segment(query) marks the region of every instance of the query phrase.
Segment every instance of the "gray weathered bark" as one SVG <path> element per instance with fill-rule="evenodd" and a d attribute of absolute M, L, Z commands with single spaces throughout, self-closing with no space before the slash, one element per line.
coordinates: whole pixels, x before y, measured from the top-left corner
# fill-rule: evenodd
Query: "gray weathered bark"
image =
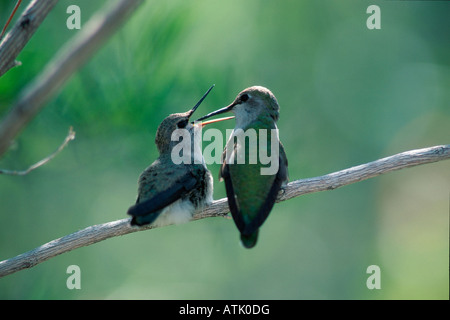
<path fill-rule="evenodd" d="M 450 145 L 443 145 L 409 151 L 343 170 L 318 177 L 297 180 L 290 183 L 280 192 L 277 201 L 285 201 L 304 194 L 335 189 L 347 185 L 393 171 L 414 166 L 450 159 Z M 32 267 L 53 257 L 80 247 L 87 246 L 114 237 L 154 228 L 153 226 L 141 227 L 131 227 L 129 218 L 92 226 L 55 240 L 13 258 L 0 262 L 0 277 L 28 268 Z M 197 211 L 192 220 L 197 220 L 212 217 L 227 217 L 229 210 L 226 198 L 215 201 L 202 210 Z"/>

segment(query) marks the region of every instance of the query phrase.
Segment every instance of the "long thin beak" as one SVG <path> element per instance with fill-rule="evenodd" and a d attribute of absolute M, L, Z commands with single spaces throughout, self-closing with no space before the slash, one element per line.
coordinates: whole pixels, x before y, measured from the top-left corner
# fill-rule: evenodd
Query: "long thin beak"
<path fill-rule="evenodd" d="M 231 117 L 226 117 L 217 119 L 209 120 L 211 121 L 200 122 L 202 127 L 203 127 L 208 124 L 219 122 L 232 119 L 236 117 L 232 116 L 229 116 Z"/>
<path fill-rule="evenodd" d="M 226 107 L 219 109 L 208 114 L 196 120 L 197 121 L 201 121 L 205 119 L 209 118 L 215 115 L 231 111 L 236 104 L 233 101 L 233 103 Z"/>
<path fill-rule="evenodd" d="M 189 112 L 189 117 L 192 116 L 192 115 L 199 106 L 203 101 L 209 93 L 213 88 L 215 85 L 213 84 L 208 90 L 197 103 Z"/>

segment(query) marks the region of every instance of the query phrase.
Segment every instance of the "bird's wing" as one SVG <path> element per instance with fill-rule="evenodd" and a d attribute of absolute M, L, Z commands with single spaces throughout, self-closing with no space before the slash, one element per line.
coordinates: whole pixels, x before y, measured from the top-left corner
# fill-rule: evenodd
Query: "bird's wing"
<path fill-rule="evenodd" d="M 238 204 L 237 204 L 235 195 L 232 183 L 229 172 L 229 166 L 227 162 L 232 160 L 226 158 L 227 154 L 227 148 L 233 148 L 233 151 L 236 151 L 236 144 L 230 143 L 231 139 L 230 139 L 227 144 L 222 154 L 222 164 L 219 171 L 219 181 L 224 180 L 225 184 L 226 191 L 230 212 L 237 227 L 240 232 L 243 232 L 245 228 L 245 223 L 243 219 L 242 215 L 239 214 Z M 233 158 L 232 156 L 229 158 Z"/>
<path fill-rule="evenodd" d="M 286 176 L 286 167 L 282 166 L 281 163 L 279 169 L 268 193 L 264 203 L 260 208 L 256 216 L 252 219 L 251 223 L 247 225 L 245 229 L 244 234 L 251 234 L 258 230 L 258 229 L 264 222 L 267 218 L 273 207 L 276 201 L 278 194 Z"/>
<path fill-rule="evenodd" d="M 245 231 L 246 225 L 242 215 L 240 214 L 238 205 L 236 199 L 232 182 L 231 178 L 229 174 L 229 165 L 223 162 L 220 172 L 220 177 L 224 180 L 225 184 L 226 192 L 227 195 L 229 208 L 232 216 L 237 228 L 241 233 Z"/>
<path fill-rule="evenodd" d="M 156 170 L 148 170 L 147 172 L 150 177 L 141 177 L 140 182 L 141 182 L 138 200 L 136 204 L 129 208 L 128 214 L 134 216 L 143 216 L 160 210 L 174 202 L 180 198 L 194 187 L 196 183 L 196 179 L 191 172 L 187 170 L 173 179 L 173 183 L 169 184 L 165 181 L 162 182 L 160 179 L 152 179 L 152 173 Z M 161 176 L 165 172 L 160 172 Z M 142 181 L 147 179 L 152 181 Z M 164 185 L 168 187 L 162 187 L 161 185 Z"/>
<path fill-rule="evenodd" d="M 250 223 L 245 221 L 244 215 L 240 212 L 242 209 L 238 202 L 233 184 L 233 180 L 230 175 L 230 165 L 223 161 L 219 174 L 220 178 L 224 178 L 229 207 L 232 216 L 239 231 L 247 235 L 256 232 L 259 227 L 265 222 L 274 205 L 280 189 L 282 185 L 288 181 L 287 159 L 284 148 L 280 142 L 279 153 L 280 151 L 279 163 L 279 167 L 278 171 L 274 177 L 269 183 L 271 183 L 270 187 L 267 186 L 264 203 L 258 208 L 257 213 L 252 217 Z M 222 158 L 225 159 L 225 150 Z"/>
<path fill-rule="evenodd" d="M 261 226 L 268 216 L 276 201 L 280 189 L 283 184 L 287 183 L 288 179 L 288 162 L 283 145 L 280 140 L 279 145 L 279 168 L 266 199 L 264 204 L 260 208 L 259 212 L 249 225 L 247 225 L 245 232 L 246 234 L 250 234 L 254 232 Z"/>

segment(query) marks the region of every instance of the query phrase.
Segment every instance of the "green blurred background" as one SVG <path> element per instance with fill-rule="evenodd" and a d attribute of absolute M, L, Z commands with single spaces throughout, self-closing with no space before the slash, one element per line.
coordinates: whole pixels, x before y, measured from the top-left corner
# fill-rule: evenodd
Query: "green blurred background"
<path fill-rule="evenodd" d="M 127 209 L 135 200 L 139 173 L 158 156 L 154 141 L 157 126 L 168 114 L 188 110 L 213 82 L 216 86 L 197 112 L 199 116 L 230 103 L 243 88 L 260 84 L 272 90 L 281 105 L 280 136 L 288 154 L 291 180 L 322 175 L 411 149 L 450 143 L 450 2 L 380 1 L 241 1 L 146 1 L 125 26 L 76 74 L 27 127 L 0 161 L 0 168 L 22 170 L 56 150 L 72 125 L 77 138 L 50 163 L 24 177 L 0 175 L 0 260 L 11 258 L 45 243 L 88 226 L 125 218 Z M 55 257 L 34 267 L 0 279 L 0 299 L 449 299 L 449 213 L 450 163 L 446 161 L 391 173 L 336 190 L 303 196 L 277 204 L 262 228 L 257 246 L 251 250 L 242 249 L 233 220 L 214 218 L 117 237 Z M 82 27 L 97 10 L 101 10 L 106 1 L 61 0 L 17 59 L 23 63 L 0 78 L 0 117 L 4 115 L 25 86 L 36 76 L 61 47 L 79 31 L 66 29 L 67 7 L 73 3 L 81 7 Z M 381 7 L 381 30 L 368 30 L 366 8 L 373 3 Z M 381 267 L 381 290 L 368 290 L 366 268 L 372 264 Z M 75 264 L 81 268 L 81 290 L 68 290 L 66 268 Z M 209 165 L 215 179 L 214 199 L 225 197 L 224 184 L 217 179 L 219 165 Z M 5 22 L 16 1 L 0 1 L 0 25 Z M 234 126 L 233 121 L 215 126 L 223 130 Z M 24 0 L 19 14 L 29 2 Z"/>

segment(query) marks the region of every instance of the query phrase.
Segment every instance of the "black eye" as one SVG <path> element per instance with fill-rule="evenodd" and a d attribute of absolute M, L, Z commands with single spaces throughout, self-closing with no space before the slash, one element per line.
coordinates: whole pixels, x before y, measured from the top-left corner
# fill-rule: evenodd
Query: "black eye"
<path fill-rule="evenodd" d="M 180 128 L 185 128 L 188 122 L 187 118 L 186 120 L 182 120 L 177 123 L 177 127 Z"/>
<path fill-rule="evenodd" d="M 248 94 L 243 94 L 240 99 L 242 102 L 246 102 L 249 98 Z"/>

